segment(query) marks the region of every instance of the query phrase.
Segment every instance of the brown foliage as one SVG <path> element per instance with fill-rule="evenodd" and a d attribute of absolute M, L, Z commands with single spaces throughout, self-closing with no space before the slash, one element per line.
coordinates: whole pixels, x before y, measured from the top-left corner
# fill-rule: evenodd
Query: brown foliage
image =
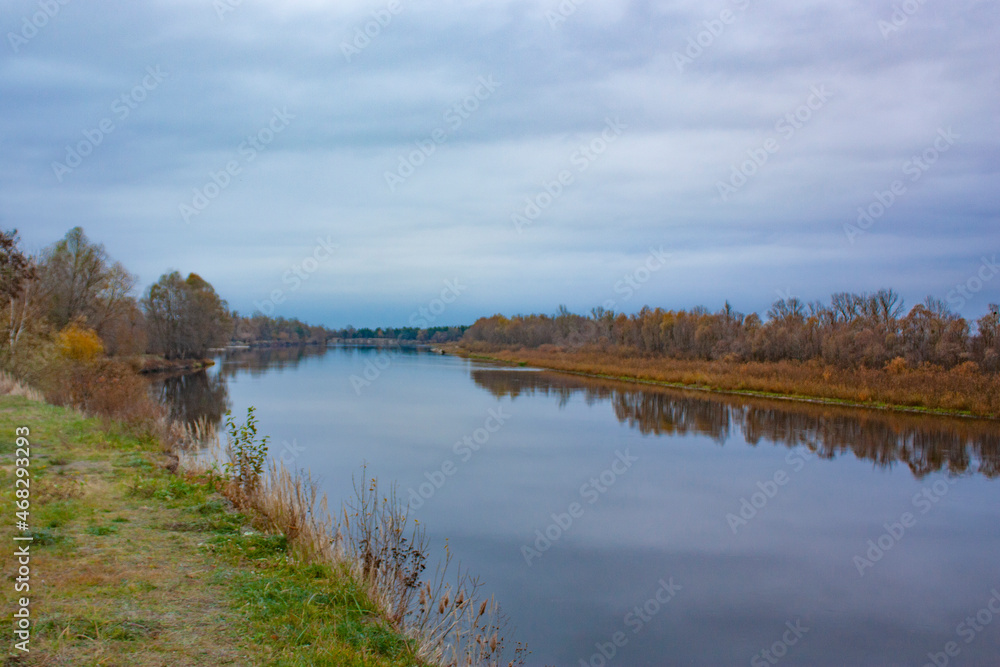
<path fill-rule="evenodd" d="M 77 324 L 70 324 L 57 335 L 56 354 L 45 362 L 40 372 L 39 385 L 49 403 L 72 406 L 90 414 L 117 421 L 152 432 L 159 430 L 163 423 L 166 411 L 152 396 L 147 382 L 133 365 L 104 356 L 100 339 L 94 331 Z"/>
<path fill-rule="evenodd" d="M 725 361 L 679 360 L 632 353 L 626 350 L 610 351 L 592 347 L 573 351 L 566 350 L 494 349 L 489 353 L 496 358 L 548 368 L 592 374 L 707 387 L 724 390 L 759 392 L 881 405 L 963 412 L 981 416 L 1000 417 L 1000 375 L 979 371 L 973 362 L 949 369 L 926 363 L 908 371 L 894 360 L 888 369 L 863 368 L 846 369 L 816 361 L 739 362 Z M 470 349 L 488 352 L 489 347 L 481 344 Z"/>
<path fill-rule="evenodd" d="M 913 368 L 928 364 L 949 368 L 971 361 L 988 371 L 1000 371 L 1000 307 L 991 304 L 989 313 L 976 321 L 976 331 L 972 334 L 970 323 L 949 310 L 942 302 L 929 297 L 904 315 L 901 298 L 891 290 L 880 290 L 872 294 L 834 294 L 829 305 L 816 302 L 805 305 L 796 298 L 780 299 L 773 304 L 764 321 L 755 314 L 744 315 L 727 306 L 714 314 L 703 308 L 676 311 L 645 307 L 633 316 L 595 308 L 589 317 L 573 314 L 562 308 L 556 315 L 528 315 L 509 318 L 499 315 L 479 319 L 466 333 L 461 343 L 491 349 L 523 346 L 540 350 L 547 344 L 574 350 L 595 346 L 608 352 L 672 358 L 676 360 L 764 362 L 817 361 L 843 369 L 882 368 L 897 357 Z"/>

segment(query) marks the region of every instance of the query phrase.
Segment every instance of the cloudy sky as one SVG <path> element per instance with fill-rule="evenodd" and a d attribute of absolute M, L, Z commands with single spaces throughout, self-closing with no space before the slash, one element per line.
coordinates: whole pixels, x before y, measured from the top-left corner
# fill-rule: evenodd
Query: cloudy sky
<path fill-rule="evenodd" d="M 911 305 L 930 293 L 970 317 L 1000 299 L 1000 277 L 982 266 L 999 252 L 1000 3 L 959 0 L 626 2 L 621 0 L 455 1 L 194 0 L 90 3 L 80 0 L 0 0 L 0 226 L 19 229 L 26 248 L 37 252 L 77 224 L 138 275 L 142 289 L 168 269 L 200 273 L 241 313 L 258 308 L 329 325 L 405 324 L 444 293 L 450 303 L 434 324 L 466 323 L 489 313 L 553 312 L 560 303 L 580 313 L 602 304 L 627 313 L 651 306 L 719 308 L 727 298 L 743 312 L 762 311 L 781 294 L 823 300 L 833 291 L 896 287 Z"/>

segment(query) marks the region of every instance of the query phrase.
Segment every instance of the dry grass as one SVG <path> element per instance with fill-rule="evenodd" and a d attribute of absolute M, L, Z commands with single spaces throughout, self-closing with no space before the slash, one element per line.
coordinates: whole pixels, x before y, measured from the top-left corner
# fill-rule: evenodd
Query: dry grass
<path fill-rule="evenodd" d="M 153 429 L 165 419 L 166 410 L 150 394 L 148 381 L 139 375 L 131 365 L 117 360 L 103 358 L 92 361 L 78 361 L 61 359 L 47 367 L 42 376 L 41 386 L 47 401 L 55 405 L 74 406 L 89 414 L 139 427 Z"/>
<path fill-rule="evenodd" d="M 32 401 L 40 402 L 44 401 L 44 396 L 40 391 L 25 385 L 4 371 L 0 371 L 0 395 L 22 396 Z"/>
<path fill-rule="evenodd" d="M 323 562 L 330 563 L 334 561 L 333 523 L 327 508 L 327 498 L 319 496 L 317 484 L 307 475 L 290 473 L 281 463 L 272 463 L 264 485 L 249 499 L 248 508 L 259 517 L 263 530 L 284 535 L 300 557 L 307 562 Z"/>
<path fill-rule="evenodd" d="M 406 508 L 392 492 L 382 498 L 373 479 L 355 488 L 357 499 L 343 508 L 344 524 L 335 525 L 313 479 L 276 463 L 265 469 L 267 438 L 257 439 L 252 409 L 245 425 L 227 423 L 228 443 L 224 449 L 216 431 L 206 422 L 184 425 L 168 422 L 164 408 L 152 399 L 145 379 L 127 364 L 102 358 L 93 360 L 61 360 L 47 368 L 44 385 L 47 400 L 102 418 L 106 430 L 138 441 L 168 457 L 167 468 L 182 475 L 166 484 L 137 474 L 122 485 L 128 498 L 168 502 L 187 492 L 184 477 L 207 478 L 209 487 L 220 491 L 263 535 L 281 537 L 280 550 L 297 562 L 327 567 L 361 586 L 361 594 L 377 611 L 378 623 L 361 634 L 393 655 L 410 655 L 419 662 L 451 667 L 478 665 L 500 665 L 504 653 L 503 620 L 495 600 L 477 600 L 478 583 L 454 567 L 448 555 L 430 582 L 421 579 L 428 550 L 421 530 L 408 520 Z M 329 633 L 316 618 L 308 622 L 302 613 L 297 621 L 321 636 Z M 518 647 L 508 665 L 522 664 L 523 649 Z M 113 527 L 94 527 L 96 536 L 118 533 Z M 349 651 L 341 664 L 355 664 Z M 71 492 L 53 489 L 50 500 L 62 494 Z M 267 550 L 277 543 L 265 536 Z M 323 640 L 338 645 L 335 636 Z M 297 614 L 282 607 L 282 613 Z"/>
<path fill-rule="evenodd" d="M 250 483 L 236 475 L 219 472 L 238 449 L 231 441 L 224 449 L 217 438 L 199 456 L 182 458 L 182 467 L 191 473 L 215 478 L 217 487 L 240 510 L 246 512 L 257 529 L 286 537 L 290 552 L 303 562 L 318 564 L 344 573 L 363 588 L 365 596 L 391 628 L 416 642 L 415 656 L 425 663 L 445 667 L 522 664 L 525 651 L 519 645 L 504 662 L 506 622 L 495 600 L 479 597 L 479 583 L 453 563 L 448 553 L 429 581 L 423 578 L 428 549 L 422 528 L 409 519 L 407 506 L 400 500 L 394 487 L 383 494 L 376 480 L 361 476 L 362 482 L 355 484 L 353 499 L 343 504 L 339 525 L 332 520 L 325 495 L 319 495 L 317 484 L 306 472 L 291 472 L 280 463 L 272 463 L 265 474 Z"/>
<path fill-rule="evenodd" d="M 354 577 L 364 584 L 370 596 L 394 626 L 415 640 L 419 647 L 417 655 L 428 663 L 445 667 L 469 667 L 481 665 L 522 665 L 525 651 L 521 645 L 511 648 L 506 641 L 507 622 L 494 598 L 481 597 L 479 582 L 453 563 L 448 551 L 431 578 L 424 578 L 428 549 L 423 529 L 408 519 L 408 507 L 399 497 L 394 486 L 382 493 L 376 479 L 368 479 L 363 471 L 360 482 L 355 482 L 353 500 L 344 505 L 337 533 L 336 557 L 349 566 Z M 505 647 L 510 653 L 505 661 Z"/>
<path fill-rule="evenodd" d="M 143 450 L 140 441 L 113 439 L 117 443 L 128 443 L 130 451 L 98 445 L 98 424 L 77 414 L 20 399 L 3 398 L 0 423 L 10 433 L 15 425 L 30 425 L 33 470 L 30 524 L 36 541 L 32 544 L 31 610 L 35 623 L 30 655 L 13 664 L 50 665 L 112 665 L 131 666 L 257 664 L 248 645 L 237 635 L 238 619 L 219 583 L 215 582 L 216 563 L 197 544 L 205 536 L 164 531 L 163 525 L 184 520 L 190 509 L 168 506 L 157 499 L 134 496 L 119 481 L 121 475 L 149 475 L 162 481 L 162 474 L 146 461 L 160 454 Z M 12 548 L 1 557 L 4 571 L 15 571 Z M 12 585 L 0 594 L 4 609 L 10 611 Z M 196 486 L 186 485 L 190 502 L 201 501 Z M 6 469 L 1 474 L 10 482 Z"/>
<path fill-rule="evenodd" d="M 137 437 L 126 428 L 104 429 L 101 422 L 66 409 L 5 396 L 0 399 L 0 429 L 13 433 L 14 426 L 31 425 L 32 483 L 31 528 L 36 540 L 32 544 L 31 616 L 35 622 L 30 655 L 5 654 L 11 664 L 164 667 L 168 665 L 338 665 L 346 667 L 418 667 L 425 664 L 414 655 L 413 642 L 393 630 L 351 577 L 331 569 L 303 563 L 283 535 L 258 532 L 249 526 L 261 517 L 232 512 L 214 489 L 220 481 L 170 473 L 176 465 L 160 441 Z M 13 586 L 0 588 L 0 607 L 7 613 L 14 611 Z M 12 548 L 0 556 L 0 567 L 9 572 L 17 570 Z M 13 439 L 0 442 L 0 454 L 13 458 Z M 12 470 L 0 466 L 0 482 L 12 486 Z M 282 502 L 293 509 L 310 499 L 305 494 Z M 12 495 L 2 504 L 13 517 Z M 198 428 L 177 430 L 193 439 Z M 2 531 L 9 543 L 12 522 Z"/>
<path fill-rule="evenodd" d="M 972 365 L 962 365 L 949 370 L 934 367 L 910 368 L 898 362 L 891 363 L 886 369 L 842 369 L 815 362 L 773 362 L 686 361 L 591 350 L 569 351 L 551 345 L 536 349 L 493 349 L 477 346 L 465 352 L 488 353 L 489 358 L 547 368 L 624 379 L 634 379 L 730 391 L 757 392 L 782 396 L 823 399 L 886 407 L 890 406 L 957 413 L 996 418 L 1000 416 L 1000 375 L 981 372 Z"/>

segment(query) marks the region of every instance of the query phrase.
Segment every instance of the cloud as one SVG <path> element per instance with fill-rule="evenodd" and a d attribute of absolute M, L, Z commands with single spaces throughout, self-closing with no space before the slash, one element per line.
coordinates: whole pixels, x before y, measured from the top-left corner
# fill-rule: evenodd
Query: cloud
<path fill-rule="evenodd" d="M 275 6 L 233 2 L 221 18 L 210 1 L 120 4 L 99 14 L 70 2 L 25 44 L 0 54 L 0 224 L 19 227 L 29 247 L 41 248 L 78 223 L 149 283 L 168 268 L 197 271 L 215 284 L 236 308 L 247 312 L 320 235 L 332 235 L 342 251 L 282 306 L 284 315 L 302 314 L 331 325 L 400 324 L 446 279 L 461 277 L 471 285 L 452 312 L 466 320 L 494 312 L 552 311 L 559 302 L 589 309 L 653 243 L 670 249 L 675 261 L 622 307 L 718 305 L 728 298 L 744 311 L 765 310 L 777 290 L 792 286 L 805 299 L 822 299 L 834 291 L 895 286 L 914 304 L 929 293 L 941 297 L 979 263 L 979 253 L 995 247 L 998 78 L 993 42 L 1000 20 L 996 3 L 927 4 L 893 23 L 893 6 L 859 1 L 834 6 L 818 2 L 584 2 L 553 25 L 559 2 L 444 3 L 302 1 Z M 875 195 L 902 177 L 906 161 L 923 154 L 943 127 L 960 136 L 854 244 L 843 233 Z M 60 183 L 51 166 L 107 116 L 116 128 Z M 241 171 L 189 224 L 177 210 L 233 159 Z M 574 180 L 519 234 L 510 218 L 565 170 Z M 123 119 L 110 106 L 158 65 L 170 75 Z M 295 116 L 252 161 L 240 156 L 240 146 L 266 126 L 277 108 Z M 719 187 L 771 138 L 780 146 L 725 202 Z M 608 118 L 628 127 L 582 170 L 573 156 L 599 138 Z M 441 129 L 446 135 L 395 190 L 385 179 Z M 803 109 L 814 87 L 826 85 L 832 96 L 789 133 L 780 120 Z M 3 32 L 15 32 L 38 9 L 35 2 L 5 1 Z M 482 76 L 501 83 L 492 94 L 463 109 Z M 343 46 L 368 29 L 365 47 L 347 58 Z M 978 315 L 998 294 L 985 292 L 963 315 Z M 689 39 L 701 48 L 681 69 L 675 54 L 688 55 Z"/>

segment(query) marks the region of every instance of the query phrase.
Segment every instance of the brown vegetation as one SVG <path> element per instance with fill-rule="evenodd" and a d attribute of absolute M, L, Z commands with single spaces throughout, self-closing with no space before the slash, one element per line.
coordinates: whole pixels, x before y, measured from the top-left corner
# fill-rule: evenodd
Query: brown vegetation
<path fill-rule="evenodd" d="M 970 323 L 930 296 L 905 314 L 902 301 L 894 291 L 884 289 L 871 294 L 834 293 L 829 304 L 814 302 L 807 305 L 794 298 L 776 300 L 765 319 L 737 312 L 728 305 L 714 314 L 703 308 L 676 311 L 645 307 L 633 316 L 595 308 L 589 317 L 572 314 L 563 307 L 556 315 L 494 316 L 478 320 L 466 333 L 460 345 L 471 352 L 487 352 L 498 358 L 562 370 L 729 390 L 810 397 L 872 405 L 892 405 L 1000 417 L 1000 306 L 991 303 L 988 313 L 976 320 L 974 332 Z"/>
<path fill-rule="evenodd" d="M 597 347 L 570 351 L 556 346 L 546 346 L 536 349 L 504 349 L 479 344 L 464 347 L 471 353 L 485 353 L 498 360 L 560 370 L 617 378 L 633 379 L 728 391 L 764 393 L 790 397 L 832 400 L 880 407 L 893 406 L 914 409 L 936 410 L 1000 418 L 1000 375 L 980 371 L 970 363 L 947 369 L 928 365 L 913 369 L 902 360 L 892 362 L 885 368 L 842 368 L 817 361 L 744 362 L 721 360 L 686 360 L 606 351 Z"/>
<path fill-rule="evenodd" d="M 200 370 L 214 365 L 214 360 L 206 358 L 202 359 L 166 359 L 162 357 L 151 355 L 143 355 L 139 360 L 139 367 L 138 371 L 141 373 L 167 373 L 186 372 Z"/>
<path fill-rule="evenodd" d="M 210 284 L 193 272 L 185 279 L 176 271 L 164 275 L 155 283 L 149 287 L 141 301 L 146 320 L 150 351 L 170 359 L 190 359 L 204 357 L 210 349 L 223 346 L 229 339 L 232 328 L 232 323 L 226 302 L 220 298 Z"/>
<path fill-rule="evenodd" d="M 227 419 L 228 441 L 224 455 L 215 453 L 181 457 L 181 469 L 206 477 L 240 510 L 248 514 L 257 529 L 286 536 L 292 553 L 304 562 L 326 565 L 358 582 L 390 628 L 416 642 L 415 656 L 430 664 L 446 667 L 470 667 L 478 665 L 522 664 L 524 648 L 514 648 L 512 658 L 503 663 L 506 623 L 495 600 L 478 596 L 479 582 L 453 566 L 448 553 L 430 580 L 423 577 L 429 550 L 422 528 L 408 518 L 408 509 L 393 489 L 381 492 L 377 480 L 366 478 L 364 471 L 351 499 L 343 504 L 340 522 L 336 525 L 327 509 L 327 502 L 308 473 L 290 472 L 280 463 L 272 463 L 265 469 L 267 438 L 259 438 L 252 407 L 244 424 Z"/>
<path fill-rule="evenodd" d="M 211 665 L 299 665 L 334 664 L 346 667 L 424 667 L 414 656 L 412 642 L 391 630 L 361 590 L 346 577 L 321 566 L 305 564 L 287 551 L 287 540 L 281 535 L 262 533 L 249 527 L 250 517 L 227 510 L 227 503 L 201 478 L 174 474 L 161 440 L 135 437 L 113 423 L 107 426 L 80 413 L 14 397 L 0 396 L 0 426 L 6 433 L 30 424 L 31 464 L 31 554 L 30 609 L 33 628 L 29 655 L 8 646 L 6 665 L 124 665 L 144 667 Z M 14 587 L 0 591 L 0 606 L 9 614 L 15 608 Z M 0 556 L 3 571 L 15 571 L 18 566 L 13 548 Z M 0 443 L 3 456 L 13 461 L 15 442 L 12 437 Z M 13 487 L 13 470 L 0 466 L 0 480 Z M 8 542 L 16 530 L 12 520 L 0 531 Z M 13 494 L 6 509 L 14 516 Z"/>
<path fill-rule="evenodd" d="M 463 344 L 483 343 L 494 346 L 537 348 L 546 344 L 572 349 L 593 345 L 606 352 L 686 360 L 773 361 L 816 361 L 841 368 L 882 368 L 898 357 L 909 367 L 941 366 L 946 369 L 972 361 L 985 371 L 1000 372 L 1000 305 L 990 304 L 988 313 L 977 320 L 974 334 L 968 321 L 949 310 L 943 302 L 929 297 L 904 315 L 903 302 L 895 292 L 883 289 L 873 294 L 834 293 L 828 306 L 815 301 L 806 306 L 796 298 L 776 300 L 763 321 L 755 312 L 745 316 L 728 305 L 714 314 L 703 308 L 676 311 L 645 307 L 632 316 L 596 308 L 589 317 L 572 314 L 563 307 L 555 316 L 539 315 L 481 318 L 464 334 Z"/>

